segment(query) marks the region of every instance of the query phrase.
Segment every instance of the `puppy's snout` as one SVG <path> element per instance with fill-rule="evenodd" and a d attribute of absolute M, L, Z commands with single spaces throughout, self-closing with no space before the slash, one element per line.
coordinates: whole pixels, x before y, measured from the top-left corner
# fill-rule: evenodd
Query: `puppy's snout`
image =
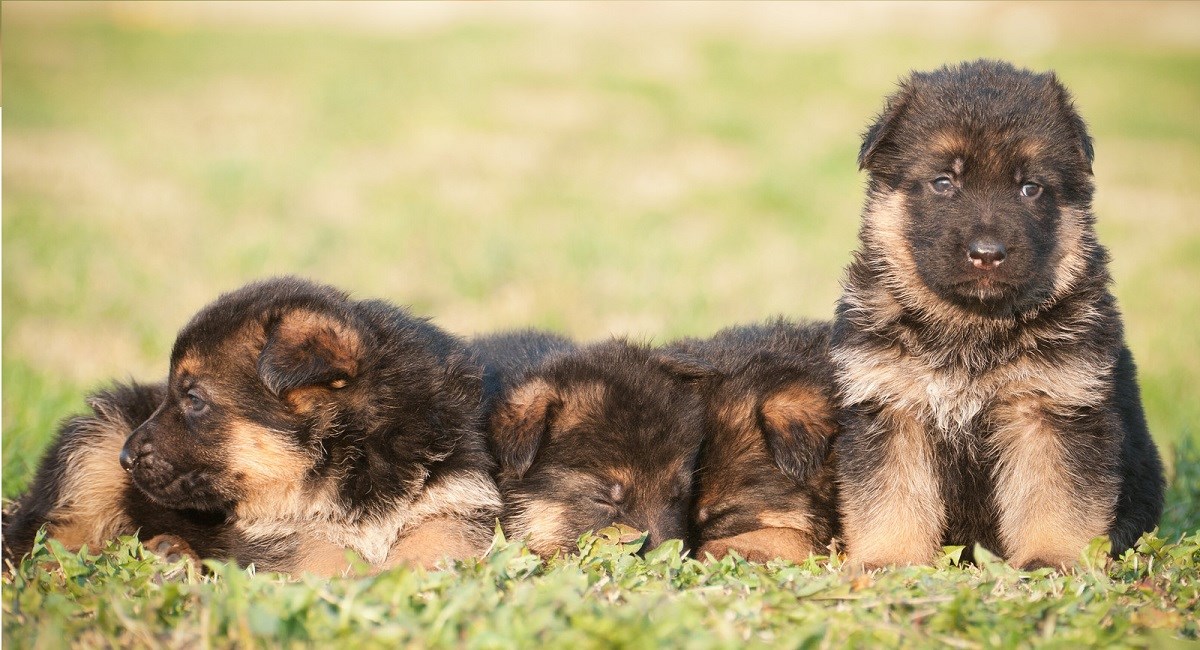
<path fill-rule="evenodd" d="M 134 455 L 130 453 L 128 446 L 122 448 L 119 457 L 119 461 L 122 468 L 127 472 L 132 470 L 135 463 L 135 459 Z"/>
<path fill-rule="evenodd" d="M 993 268 L 1000 265 L 1006 257 L 1007 251 L 1003 244 L 993 240 L 976 240 L 970 244 L 969 249 L 968 256 L 975 268 Z"/>
<path fill-rule="evenodd" d="M 120 453 L 119 457 L 119 461 L 123 469 L 127 471 L 132 471 L 139 461 L 151 452 L 151 447 L 149 443 L 141 440 L 135 436 L 127 440 Z"/>

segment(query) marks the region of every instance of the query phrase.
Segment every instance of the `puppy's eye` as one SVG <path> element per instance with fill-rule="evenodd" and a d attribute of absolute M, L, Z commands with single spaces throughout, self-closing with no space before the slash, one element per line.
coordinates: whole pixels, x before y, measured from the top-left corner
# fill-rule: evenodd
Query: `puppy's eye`
<path fill-rule="evenodd" d="M 1036 198 L 1042 193 L 1042 186 L 1032 182 L 1028 182 L 1021 185 L 1019 192 L 1021 197 L 1026 198 Z"/>
<path fill-rule="evenodd" d="M 188 411 L 193 414 L 201 413 L 207 409 L 208 405 L 196 390 L 192 390 L 187 393 L 185 400 L 185 404 Z"/>
<path fill-rule="evenodd" d="M 952 179 L 947 176 L 941 176 L 931 181 L 930 186 L 937 193 L 942 194 L 946 194 L 954 190 L 954 184 Z"/>

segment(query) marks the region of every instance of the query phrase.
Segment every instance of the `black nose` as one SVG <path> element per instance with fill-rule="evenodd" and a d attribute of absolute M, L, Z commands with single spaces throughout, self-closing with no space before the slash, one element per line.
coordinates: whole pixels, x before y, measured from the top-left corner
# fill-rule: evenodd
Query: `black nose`
<path fill-rule="evenodd" d="M 135 461 L 134 455 L 130 453 L 128 446 L 122 448 L 119 457 L 119 461 L 123 469 L 129 472 L 133 468 Z"/>
<path fill-rule="evenodd" d="M 1006 249 L 1004 245 L 998 242 L 987 240 L 977 240 L 970 245 L 969 253 L 969 257 L 975 267 L 980 268 L 995 267 L 1002 263 L 1006 256 Z"/>

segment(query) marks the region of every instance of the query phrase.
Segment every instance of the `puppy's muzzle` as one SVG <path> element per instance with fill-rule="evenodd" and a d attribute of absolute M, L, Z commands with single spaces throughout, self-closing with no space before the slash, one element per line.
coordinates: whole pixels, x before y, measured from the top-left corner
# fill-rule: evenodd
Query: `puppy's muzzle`
<path fill-rule="evenodd" d="M 152 452 L 150 444 L 143 439 L 137 436 L 131 436 L 126 442 L 121 451 L 119 457 L 119 461 L 123 469 L 128 472 L 131 472 L 142 458 Z"/>
<path fill-rule="evenodd" d="M 1006 247 L 1001 243 L 991 240 L 976 240 L 970 244 L 968 256 L 975 268 L 985 269 L 998 267 L 1005 259 L 1007 254 Z"/>
<path fill-rule="evenodd" d="M 123 447 L 119 456 L 119 461 L 122 468 L 127 472 L 132 471 L 136 460 L 127 447 Z"/>

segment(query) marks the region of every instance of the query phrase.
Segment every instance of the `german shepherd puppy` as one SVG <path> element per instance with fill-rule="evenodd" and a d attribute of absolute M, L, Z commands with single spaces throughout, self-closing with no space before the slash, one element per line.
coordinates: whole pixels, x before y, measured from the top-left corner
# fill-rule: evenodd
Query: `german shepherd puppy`
<path fill-rule="evenodd" d="M 1131 354 L 1124 342 L 1121 318 L 1109 288 L 1108 254 L 1096 239 L 1093 211 L 1092 141 L 1066 90 L 1052 73 L 1035 73 L 1001 62 L 980 61 L 909 75 L 865 135 L 858 161 L 870 176 L 858 248 L 846 275 L 832 342 L 842 401 L 844 431 L 837 444 L 839 485 L 849 557 L 869 566 L 929 562 L 943 545 L 981 545 L 1020 567 L 1070 566 L 1092 537 L 1108 535 L 1117 554 L 1155 526 L 1162 509 L 1164 482 L 1161 461 L 1146 428 Z"/>
<path fill-rule="evenodd" d="M 712 364 L 720 375 L 705 386 L 706 423 L 692 512 L 693 538 L 700 558 L 707 554 L 720 558 L 733 549 L 748 560 L 763 562 L 778 558 L 799 562 L 829 546 L 838 529 L 832 449 L 837 427 L 833 366 L 829 357 L 830 322 L 801 324 L 779 320 L 760 325 L 727 328 L 708 340 L 684 339 L 667 348 L 691 354 Z"/>
<path fill-rule="evenodd" d="M 253 283 L 223 296 L 199 312 L 178 336 L 172 352 L 168 382 L 153 395 L 157 404 L 119 448 L 112 443 L 80 457 L 53 451 L 47 462 L 69 459 L 62 469 L 43 469 L 61 503 L 88 502 L 98 482 L 76 477 L 93 469 L 110 485 L 119 485 L 123 467 L 139 492 L 162 509 L 218 513 L 223 521 L 217 549 L 241 563 L 273 571 L 337 574 L 347 568 L 346 549 L 353 550 L 376 569 L 407 563 L 431 566 L 444 557 L 461 558 L 484 552 L 500 505 L 481 426 L 481 374 L 462 342 L 422 319 L 381 301 L 352 301 L 342 291 L 290 277 Z M 141 509 L 120 514 L 127 526 L 146 526 Z M 115 520 L 121 503 L 114 488 L 106 501 Z M 124 413 L 117 418 L 129 423 L 136 419 Z M 105 535 L 120 527 L 101 527 Z"/>
<path fill-rule="evenodd" d="M 528 333 L 506 339 L 492 339 L 484 364 L 503 376 L 501 392 L 488 407 L 489 443 L 499 463 L 498 481 L 505 505 L 501 523 L 512 537 L 525 539 L 531 550 L 546 557 L 575 550 L 579 535 L 617 523 L 649 533 L 642 550 L 652 549 L 667 539 L 686 539 L 687 511 L 702 432 L 703 412 L 695 382 L 712 374 L 711 367 L 681 355 L 656 351 L 648 346 L 613 340 L 564 351 L 561 341 L 543 339 L 532 347 Z M 511 352 L 522 347 L 541 351 L 533 355 Z"/>
<path fill-rule="evenodd" d="M 166 397 L 166 384 L 130 384 L 95 393 L 87 399 L 92 413 L 71 418 L 63 423 L 52 445 L 43 458 L 30 490 L 4 514 L 4 559 L 14 562 L 31 550 L 37 531 L 45 524 L 48 535 L 73 550 L 86 546 L 94 551 L 118 536 L 137 534 L 150 549 L 168 550 L 221 558 L 230 552 L 224 512 L 162 508 L 133 486 L 117 462 L 121 448 L 133 430 L 150 417 Z"/>

